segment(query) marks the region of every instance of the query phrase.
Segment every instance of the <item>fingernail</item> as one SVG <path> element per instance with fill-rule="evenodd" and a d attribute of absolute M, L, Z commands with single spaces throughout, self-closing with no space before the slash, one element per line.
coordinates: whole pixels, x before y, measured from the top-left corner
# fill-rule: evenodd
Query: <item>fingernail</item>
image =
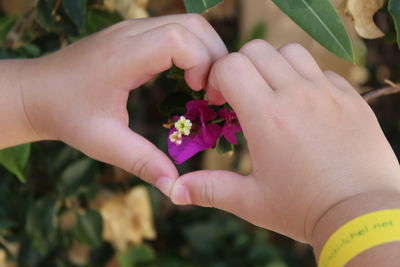
<path fill-rule="evenodd" d="M 156 187 L 163 193 L 167 196 L 170 196 L 172 185 L 173 184 L 171 179 L 167 177 L 162 177 L 160 178 L 159 178 L 156 184 Z"/>
<path fill-rule="evenodd" d="M 191 204 L 191 201 L 189 191 L 186 186 L 181 185 L 177 184 L 173 189 L 172 196 L 172 200 L 175 204 L 180 205 L 187 205 Z"/>

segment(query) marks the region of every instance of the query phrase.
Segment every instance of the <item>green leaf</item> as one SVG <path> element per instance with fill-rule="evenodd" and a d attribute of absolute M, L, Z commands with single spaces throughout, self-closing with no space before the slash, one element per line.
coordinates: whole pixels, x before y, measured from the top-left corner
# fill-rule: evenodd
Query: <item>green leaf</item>
<path fill-rule="evenodd" d="M 127 251 L 118 255 L 118 259 L 120 264 L 120 267 L 132 267 L 146 265 L 153 263 L 156 259 L 156 256 L 154 252 L 151 247 L 143 245 L 139 246 L 136 246 L 131 248 Z"/>
<path fill-rule="evenodd" d="M 101 245 L 102 241 L 103 221 L 101 216 L 98 212 L 94 210 L 89 209 L 81 213 L 76 213 L 76 223 L 73 230 L 76 239 L 81 243 L 86 245 L 90 247 L 97 247 Z"/>
<path fill-rule="evenodd" d="M 72 21 L 77 27 L 80 31 L 85 24 L 86 10 L 87 0 L 64 0 L 62 1 L 63 5 L 63 8 L 65 12 Z"/>
<path fill-rule="evenodd" d="M 184 2 L 186 9 L 188 13 L 202 13 L 208 9 L 224 1 L 222 0 L 184 0 Z"/>
<path fill-rule="evenodd" d="M 84 158 L 73 163 L 66 168 L 61 175 L 61 178 L 58 184 L 58 191 L 65 196 L 69 197 L 81 191 L 85 190 L 85 187 L 89 187 L 91 185 L 95 183 L 95 179 L 96 173 L 94 167 L 94 161 L 88 158 Z"/>
<path fill-rule="evenodd" d="M 110 242 L 103 242 L 101 246 L 91 249 L 88 265 L 86 266 L 104 266 L 104 263 L 109 261 L 113 258 L 114 254 L 114 250 Z"/>
<path fill-rule="evenodd" d="M 267 27 L 266 23 L 262 22 L 261 22 L 257 24 L 253 27 L 253 28 L 250 33 L 250 40 L 257 39 L 265 39 L 267 35 Z"/>
<path fill-rule="evenodd" d="M 19 53 L 21 58 L 29 58 L 36 57 L 40 56 L 41 52 L 39 47 L 34 44 L 30 43 L 27 43 L 17 49 L 18 53 Z"/>
<path fill-rule="evenodd" d="M 342 22 L 332 4 L 327 0 L 272 0 L 277 6 L 297 24 L 318 42 L 334 54 L 346 60 L 354 63 L 355 59 L 351 42 Z"/>
<path fill-rule="evenodd" d="M 220 154 L 224 154 L 228 152 L 233 151 L 234 148 L 232 144 L 228 142 L 224 136 L 222 136 L 218 141 L 216 147 L 217 152 Z"/>
<path fill-rule="evenodd" d="M 17 17 L 13 16 L 3 16 L 5 17 L 0 17 L 0 43 L 3 43 L 6 39 L 7 36 L 10 31 L 14 26 L 17 21 Z"/>
<path fill-rule="evenodd" d="M 175 66 L 173 66 L 168 72 L 166 77 L 170 79 L 179 80 L 184 80 L 184 71 L 181 69 Z"/>
<path fill-rule="evenodd" d="M 37 4 L 36 13 L 36 21 L 41 27 L 47 31 L 51 31 L 56 29 L 56 24 L 55 17 L 53 13 L 54 7 L 55 9 L 56 0 L 39 0 Z"/>
<path fill-rule="evenodd" d="M 27 215 L 26 224 L 25 228 L 27 233 L 32 241 L 33 245 L 40 251 L 43 253 L 51 249 L 53 241 L 56 241 L 56 237 L 58 226 L 58 213 L 60 209 L 61 205 L 53 196 L 47 196 L 36 201 L 30 208 Z"/>
<path fill-rule="evenodd" d="M 28 161 L 31 149 L 31 144 L 25 144 L 14 147 L 8 148 L 0 151 L 0 164 L 4 166 L 7 170 L 16 175 L 21 182 L 25 182 L 26 180 L 24 173 L 24 169 Z"/>
<path fill-rule="evenodd" d="M 15 51 L 8 49 L 7 49 L 0 47 L 0 59 L 7 59 L 16 58 L 18 56 L 16 52 L 15 54 Z"/>
<path fill-rule="evenodd" d="M 86 21 L 84 29 L 82 30 L 82 34 L 83 36 L 91 34 L 114 24 L 122 20 L 122 17 L 118 14 L 105 11 L 98 9 L 92 8 L 94 9 L 90 9 L 87 13 Z"/>
<path fill-rule="evenodd" d="M 17 226 L 18 224 L 18 222 L 10 218 L 4 217 L 0 217 L 0 230 L 1 230 Z"/>
<path fill-rule="evenodd" d="M 205 255 L 209 255 L 215 253 L 218 245 L 218 240 L 222 234 L 221 231 L 216 224 L 212 222 L 206 223 L 199 223 L 192 225 L 188 227 L 184 230 L 184 235 L 189 245 L 196 251 L 200 253 Z"/>
<path fill-rule="evenodd" d="M 355 39 L 354 45 L 355 59 L 355 63 L 359 66 L 365 67 L 366 66 L 367 56 L 368 50 L 366 44 L 360 39 L 356 40 Z"/>
<path fill-rule="evenodd" d="M 32 243 L 31 243 L 27 240 L 21 242 L 21 246 L 18 253 L 18 265 L 16 266 L 33 267 L 40 266 L 40 261 L 47 255 L 43 255 L 34 247 Z"/>
<path fill-rule="evenodd" d="M 265 39 L 267 36 L 267 27 L 266 23 L 262 22 L 259 23 L 254 25 L 249 35 L 245 38 L 241 38 L 237 43 L 235 46 L 236 48 L 236 50 L 240 50 L 240 48 L 248 42 L 255 39 Z"/>
<path fill-rule="evenodd" d="M 388 9 L 389 12 L 393 19 L 395 25 L 397 36 L 397 42 L 400 49 L 400 0 L 389 0 Z"/>

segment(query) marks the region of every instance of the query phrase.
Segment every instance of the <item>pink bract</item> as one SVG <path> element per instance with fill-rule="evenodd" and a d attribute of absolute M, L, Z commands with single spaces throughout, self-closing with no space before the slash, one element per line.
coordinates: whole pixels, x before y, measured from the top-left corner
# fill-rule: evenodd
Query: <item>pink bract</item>
<path fill-rule="evenodd" d="M 168 139 L 168 150 L 170 155 L 175 161 L 178 164 L 182 163 L 196 154 L 202 151 L 206 150 L 215 146 L 218 139 L 221 136 L 222 130 L 218 124 L 209 123 L 217 117 L 217 113 L 208 106 L 208 102 L 204 100 L 191 100 L 186 105 L 187 113 L 183 116 L 192 122 L 192 128 L 189 136 L 184 136 L 180 146 Z M 178 130 L 174 127 L 169 133 L 169 135 Z M 180 117 L 174 117 L 175 122 Z"/>
<path fill-rule="evenodd" d="M 219 112 L 220 117 L 225 119 L 226 122 L 224 126 L 223 125 L 222 133 L 226 140 L 235 145 L 239 144 L 238 143 L 236 135 L 236 133 L 242 132 L 242 130 L 235 112 L 234 111 L 230 111 L 226 108 L 222 108 Z"/>

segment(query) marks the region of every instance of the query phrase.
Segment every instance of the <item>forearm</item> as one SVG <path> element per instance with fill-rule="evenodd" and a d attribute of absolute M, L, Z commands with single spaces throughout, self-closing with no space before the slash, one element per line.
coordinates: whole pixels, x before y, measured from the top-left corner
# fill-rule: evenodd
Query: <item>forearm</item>
<path fill-rule="evenodd" d="M 0 121 L 1 128 L 0 135 L 0 149 L 20 144 L 39 140 L 40 139 L 31 125 L 24 109 L 24 101 L 21 92 L 20 83 L 21 85 L 21 73 L 23 69 L 25 61 L 23 60 L 2 60 L 0 63 Z"/>
<path fill-rule="evenodd" d="M 321 218 L 314 229 L 311 239 L 311 243 L 314 249 L 317 259 L 318 259 L 323 248 L 329 237 L 342 226 L 351 220 L 357 217 L 374 211 L 388 209 L 400 209 L 400 193 L 392 191 L 377 191 L 357 195 L 348 199 L 344 200 L 333 207 L 326 213 Z M 383 267 L 396 266 L 396 261 L 400 247 L 400 242 L 395 242 L 377 246 L 361 253 L 351 260 L 347 266 L 379 266 Z"/>

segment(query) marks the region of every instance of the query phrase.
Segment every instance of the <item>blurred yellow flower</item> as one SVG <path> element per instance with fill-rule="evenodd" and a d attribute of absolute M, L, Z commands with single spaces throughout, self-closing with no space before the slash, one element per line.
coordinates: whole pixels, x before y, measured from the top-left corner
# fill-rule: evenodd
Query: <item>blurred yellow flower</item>
<path fill-rule="evenodd" d="M 386 0 L 343 0 L 339 8 L 340 11 L 351 18 L 354 22 L 355 28 L 358 34 L 362 37 L 368 39 L 373 39 L 383 37 L 384 33 L 378 28 L 373 19 L 376 12 L 385 4 Z"/>
<path fill-rule="evenodd" d="M 5 251 L 1 249 L 0 252 L 0 266 L 7 266 L 6 263 L 6 255 Z"/>
<path fill-rule="evenodd" d="M 103 238 L 112 243 L 117 250 L 126 250 L 130 244 L 139 244 L 143 242 L 143 239 L 148 239 L 152 240 L 156 238 L 156 233 L 154 227 L 151 203 L 150 200 L 147 189 L 143 186 L 136 186 L 128 192 L 124 194 L 120 194 L 102 193 L 96 201 L 100 212 L 103 218 L 104 225 L 103 232 Z"/>
<path fill-rule="evenodd" d="M 143 18 L 148 17 L 148 14 L 146 9 L 148 2 L 148 0 L 104 0 L 104 5 L 107 9 L 111 11 L 115 11 L 121 14 L 121 16 L 125 19 L 130 19 Z"/>
<path fill-rule="evenodd" d="M 2 245 L 13 255 L 17 255 L 18 253 L 19 248 L 19 244 L 15 243 L 11 243 L 1 237 L 0 240 Z M 0 267 L 15 267 L 17 266 L 16 262 L 7 261 L 7 255 L 4 249 L 0 249 Z"/>

